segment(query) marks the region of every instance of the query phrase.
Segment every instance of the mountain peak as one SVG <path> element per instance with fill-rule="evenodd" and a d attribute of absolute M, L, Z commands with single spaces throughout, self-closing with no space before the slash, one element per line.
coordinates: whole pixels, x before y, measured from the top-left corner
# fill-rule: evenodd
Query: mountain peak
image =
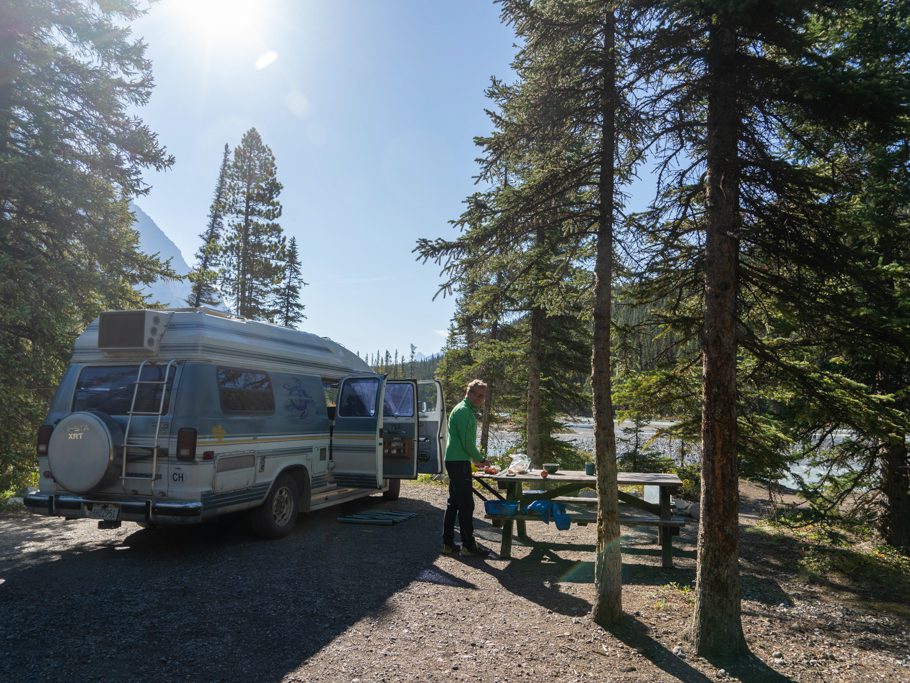
<path fill-rule="evenodd" d="M 135 217 L 133 226 L 139 235 L 139 249 L 146 254 L 153 255 L 157 254 L 162 261 L 170 261 L 172 269 L 181 276 L 186 275 L 191 270 L 179 249 L 153 219 L 134 203 L 130 202 L 129 207 Z M 159 279 L 140 290 L 142 294 L 151 296 L 151 302 L 156 302 L 168 307 L 177 308 L 186 307 L 191 290 L 190 282 L 183 280 L 167 280 Z"/>

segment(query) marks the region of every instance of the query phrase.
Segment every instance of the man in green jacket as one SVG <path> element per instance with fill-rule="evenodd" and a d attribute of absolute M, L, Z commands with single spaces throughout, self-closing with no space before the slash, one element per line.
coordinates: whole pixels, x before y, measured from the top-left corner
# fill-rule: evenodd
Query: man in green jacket
<path fill-rule="evenodd" d="M 471 461 L 486 465 L 485 457 L 476 446 L 477 421 L 475 412 L 481 409 L 486 397 L 487 385 L 478 378 L 469 383 L 464 400 L 453 409 L 448 420 L 448 442 L 445 455 L 445 464 L 449 480 L 449 497 L 444 519 L 443 542 L 443 553 L 449 554 L 460 551 L 461 555 L 476 556 L 487 556 L 491 552 L 475 542 L 473 530 L 473 485 Z M 458 546 L 453 539 L 456 515 L 459 523 L 462 545 Z"/>

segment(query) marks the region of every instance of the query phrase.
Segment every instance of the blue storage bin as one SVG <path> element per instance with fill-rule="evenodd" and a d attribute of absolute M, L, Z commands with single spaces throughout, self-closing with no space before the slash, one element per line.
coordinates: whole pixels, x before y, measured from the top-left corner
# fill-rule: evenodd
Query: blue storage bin
<path fill-rule="evenodd" d="M 517 501 L 489 500 L 484 502 L 485 511 L 487 515 L 494 516 L 513 516 L 517 514 L 519 505 Z"/>

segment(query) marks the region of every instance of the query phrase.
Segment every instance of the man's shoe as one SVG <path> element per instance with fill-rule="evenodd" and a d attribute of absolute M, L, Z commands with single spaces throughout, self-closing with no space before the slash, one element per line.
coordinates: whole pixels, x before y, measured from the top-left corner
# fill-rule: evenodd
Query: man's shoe
<path fill-rule="evenodd" d="M 442 549 L 442 554 L 454 554 L 459 552 L 462 548 L 458 544 L 454 542 L 450 544 L 443 544 Z"/>
<path fill-rule="evenodd" d="M 489 557 L 493 552 L 477 543 L 472 545 L 466 545 L 462 547 L 460 553 L 462 556 L 483 557 Z"/>

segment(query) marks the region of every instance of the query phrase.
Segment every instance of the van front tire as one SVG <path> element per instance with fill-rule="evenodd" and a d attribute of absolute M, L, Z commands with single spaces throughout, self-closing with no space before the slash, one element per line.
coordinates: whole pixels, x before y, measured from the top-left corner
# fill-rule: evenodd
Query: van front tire
<path fill-rule="evenodd" d="M 401 479 L 388 479 L 388 490 L 383 492 L 383 498 L 387 500 L 398 500 L 400 493 Z"/>
<path fill-rule="evenodd" d="M 293 477 L 287 474 L 282 474 L 277 479 L 263 505 L 252 511 L 251 518 L 253 531 L 256 535 L 266 538 L 280 538 L 289 534 L 295 526 L 299 512 L 299 492 L 297 484 Z"/>

